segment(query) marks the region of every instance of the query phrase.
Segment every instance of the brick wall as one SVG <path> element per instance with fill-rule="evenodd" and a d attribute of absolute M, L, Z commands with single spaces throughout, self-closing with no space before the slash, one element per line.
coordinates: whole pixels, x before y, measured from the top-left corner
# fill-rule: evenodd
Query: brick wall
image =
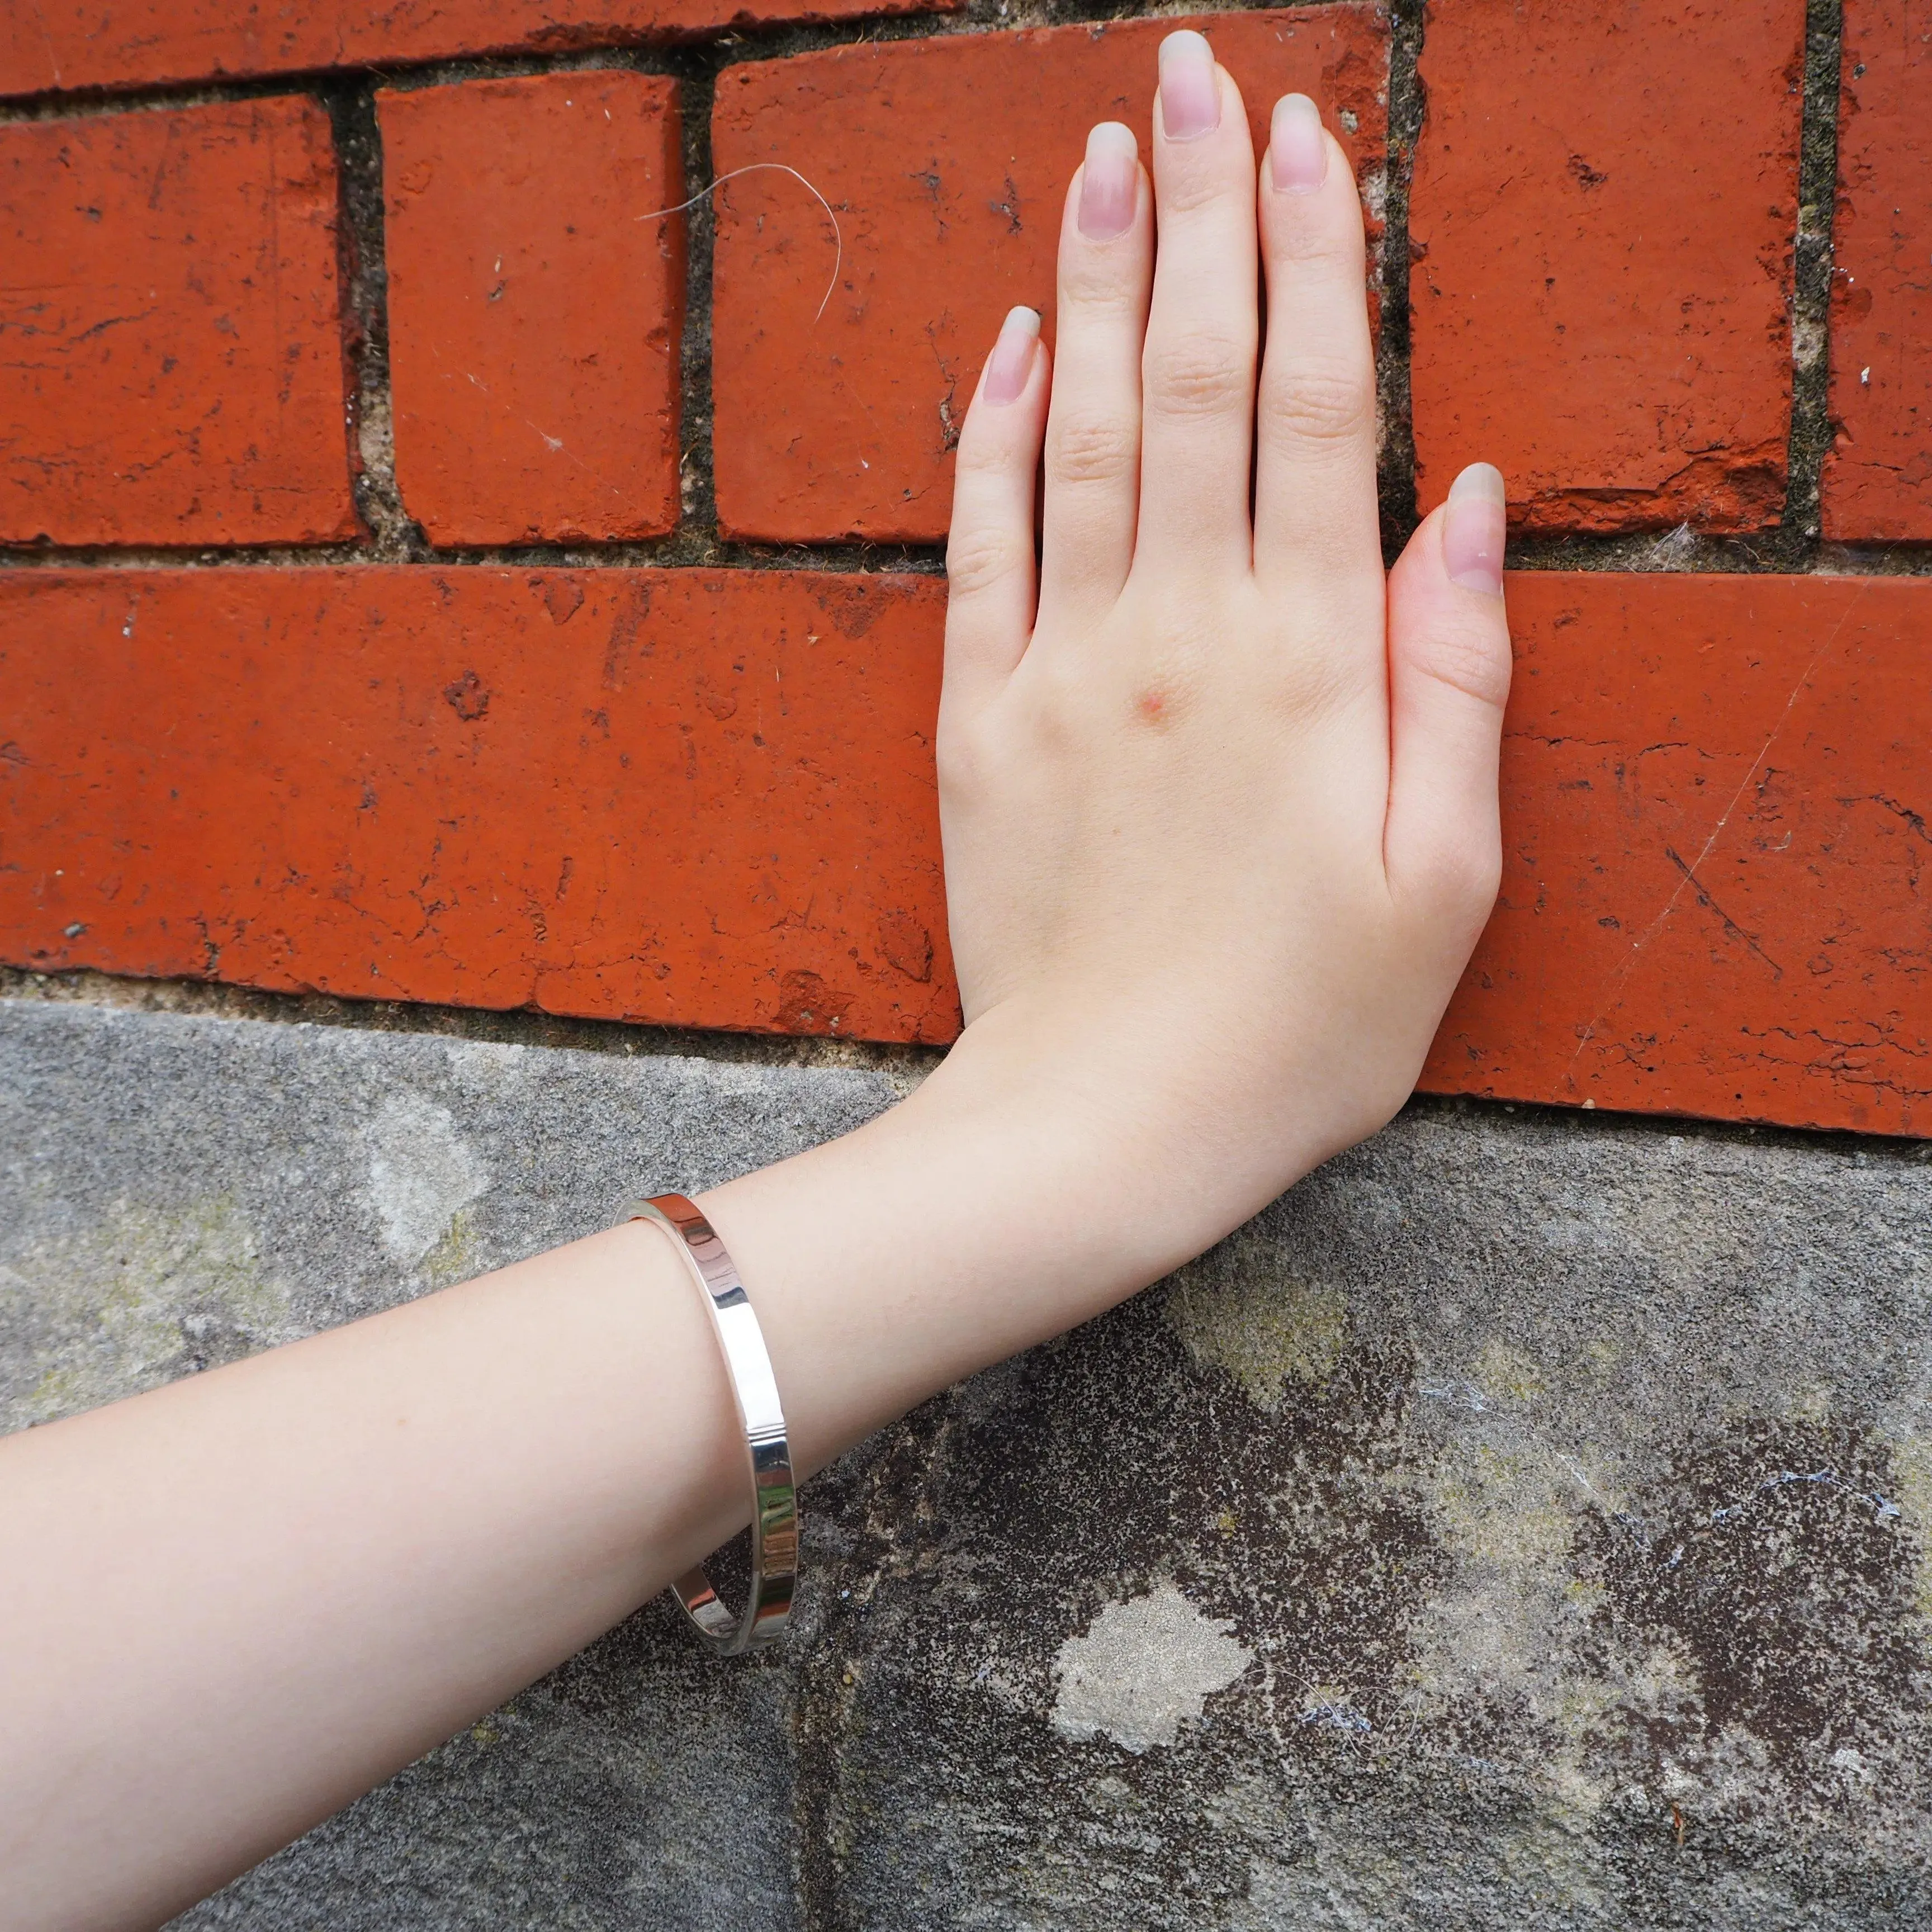
<path fill-rule="evenodd" d="M 931 768 L 951 450 L 962 397 L 1005 305 L 1048 301 L 1057 197 L 1093 118 L 1146 113 L 1159 21 L 1101 16 L 1041 28 L 990 0 L 842 26 L 864 6 L 472 0 L 384 8 L 42 0 L 0 29 L 0 962 L 651 1023 L 940 1043 L 956 1030 Z M 1386 536 L 1396 544 L 1464 461 L 1491 458 L 1512 478 L 1519 675 L 1506 740 L 1504 893 L 1425 1076 L 1437 1091 L 1926 1136 L 1932 1124 L 1932 0 L 1340 1 L 1201 17 L 1258 115 L 1290 86 L 1314 92 L 1352 150 L 1376 238 Z M 751 168 L 688 214 L 667 214 L 716 172 Z"/>

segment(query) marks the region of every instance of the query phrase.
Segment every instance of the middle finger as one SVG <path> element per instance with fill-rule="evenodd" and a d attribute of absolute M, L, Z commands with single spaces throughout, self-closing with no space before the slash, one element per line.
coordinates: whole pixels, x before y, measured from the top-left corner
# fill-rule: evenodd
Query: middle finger
<path fill-rule="evenodd" d="M 1159 568 L 1221 571 L 1250 563 L 1248 506 L 1258 337 L 1255 161 L 1240 94 L 1200 34 L 1181 30 L 1162 44 L 1154 141 L 1157 238 L 1154 290 L 1143 362 L 1142 490 L 1136 555 Z"/>

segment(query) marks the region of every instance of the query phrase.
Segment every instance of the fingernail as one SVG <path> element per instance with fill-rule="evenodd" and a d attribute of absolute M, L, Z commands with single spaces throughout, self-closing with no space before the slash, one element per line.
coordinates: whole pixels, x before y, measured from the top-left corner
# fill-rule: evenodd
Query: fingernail
<path fill-rule="evenodd" d="M 1183 29 L 1168 34 L 1161 44 L 1159 56 L 1159 88 L 1162 130 L 1167 139 L 1183 142 L 1202 136 L 1217 128 L 1221 112 L 1217 74 L 1211 47 L 1202 34 Z"/>
<path fill-rule="evenodd" d="M 982 392 L 984 400 L 994 404 L 1007 404 L 1016 400 L 1026 389 L 1041 327 L 1040 314 L 1028 308 L 1016 307 L 1008 313 L 987 366 Z"/>
<path fill-rule="evenodd" d="M 1464 469 L 1454 482 L 1448 499 L 1442 537 L 1444 565 L 1451 581 L 1461 587 L 1493 596 L 1502 592 L 1506 524 L 1505 482 L 1499 470 L 1489 464 L 1477 464 Z"/>
<path fill-rule="evenodd" d="M 1132 130 L 1122 123 L 1108 122 L 1098 124 L 1090 132 L 1086 149 L 1078 216 L 1078 230 L 1086 238 L 1098 241 L 1116 238 L 1132 225 L 1138 201 L 1138 176 L 1137 141 Z"/>
<path fill-rule="evenodd" d="M 1307 193 L 1319 188 L 1325 178 L 1328 163 L 1328 148 L 1318 107 L 1310 98 L 1298 93 L 1286 95 L 1276 104 L 1272 117 L 1270 148 L 1273 184 L 1278 192 Z"/>

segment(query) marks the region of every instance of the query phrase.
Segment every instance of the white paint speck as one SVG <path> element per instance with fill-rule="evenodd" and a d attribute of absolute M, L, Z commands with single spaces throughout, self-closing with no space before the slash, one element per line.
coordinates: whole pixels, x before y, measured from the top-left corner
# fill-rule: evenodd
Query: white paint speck
<path fill-rule="evenodd" d="M 1201 1722 L 1205 1698 L 1233 1684 L 1252 1662 L 1253 1653 L 1232 1636 L 1232 1622 L 1208 1617 L 1172 1586 L 1165 1586 L 1145 1595 L 1106 1606 L 1084 1634 L 1070 1636 L 1061 1645 L 1052 1670 L 1058 1690 L 1052 1720 L 1061 1735 L 1079 1741 L 1107 1735 L 1132 1753 L 1178 1742 L 1181 1725 Z"/>
<path fill-rule="evenodd" d="M 419 1262 L 445 1236 L 459 1210 L 483 1192 L 488 1178 L 481 1162 L 457 1133 L 449 1110 L 417 1094 L 403 1094 L 388 1097 L 363 1135 L 369 1160 L 368 1197 L 382 1227 L 384 1241 L 392 1254 L 408 1264 Z"/>

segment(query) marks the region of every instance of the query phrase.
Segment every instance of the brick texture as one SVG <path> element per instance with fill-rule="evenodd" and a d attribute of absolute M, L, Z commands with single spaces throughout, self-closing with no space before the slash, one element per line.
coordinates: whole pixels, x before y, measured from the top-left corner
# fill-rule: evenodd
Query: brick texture
<path fill-rule="evenodd" d="M 354 533 L 335 229 L 337 187 L 328 121 L 315 102 L 286 98 L 0 126 L 0 542 L 154 544 L 310 542 Z"/>
<path fill-rule="evenodd" d="M 834 268 L 835 240 L 823 212 L 799 182 L 772 170 L 731 181 L 719 192 L 714 318 L 716 495 L 722 527 L 736 536 L 793 542 L 852 536 L 932 542 L 944 536 L 950 508 L 951 448 L 980 365 L 1006 308 L 1022 301 L 1051 313 L 1062 196 L 1094 121 L 1124 118 L 1147 139 L 1157 44 L 1173 22 L 1147 22 L 869 45 L 727 68 L 718 80 L 712 133 L 718 172 L 776 162 L 799 170 L 838 210 L 844 250 L 836 290 L 818 318 Z M 1319 100 L 1372 188 L 1385 143 L 1386 22 L 1368 6 L 1335 5 L 1194 19 L 1242 86 L 1261 144 L 1273 100 L 1296 88 Z"/>
<path fill-rule="evenodd" d="M 1836 270 L 1830 340 L 1831 410 L 1838 430 L 1822 473 L 1822 522 L 1826 536 L 1844 541 L 1932 540 L 1932 0 L 1846 0 L 1838 155 L 1839 188 L 1833 232 Z"/>
<path fill-rule="evenodd" d="M 1505 876 L 1498 908 L 1440 1033 L 1424 1081 L 1432 1088 L 1520 1099 L 1932 1136 L 1932 774 L 1924 752 L 1932 738 L 1932 581 L 1900 579 L 1522 574 L 1509 587 L 1518 662 L 1504 760 Z"/>
<path fill-rule="evenodd" d="M 137 87 L 214 77 L 372 67 L 526 50 L 542 52 L 678 38 L 750 20 L 830 20 L 913 10 L 947 12 L 960 0 L 626 0 L 574 5 L 550 0 L 386 0 L 376 7 L 355 0 L 12 0 L 0 13 L 0 97 L 85 88 Z"/>
<path fill-rule="evenodd" d="M 0 575 L 0 941 L 10 962 L 711 1026 L 943 1040 L 958 1024 L 946 950 L 931 758 L 942 601 L 931 579 L 756 572 L 424 569 Z M 1440 1092 L 1932 1135 L 1932 869 L 1928 862 L 1932 584 L 1905 580 L 1534 574 L 1510 584 L 1520 665 L 1504 748 L 1506 878 L 1498 909 L 1440 1034 L 1424 1084 Z"/>
<path fill-rule="evenodd" d="M 1791 376 L 1790 311 L 1799 138 L 1804 0 L 1432 0 L 1421 65 L 1428 105 L 1412 191 L 1413 400 L 1418 499 L 1432 507 L 1466 461 L 1494 460 L 1509 476 L 1514 520 L 1528 529 L 1608 532 L 1690 522 L 1709 531 L 1744 530 L 1777 523 L 1785 496 Z"/>
<path fill-rule="evenodd" d="M 955 1029 L 957 1002 L 945 941 L 931 737 L 938 700 L 941 586 L 928 578 L 682 571 L 508 572 L 472 568 L 0 574 L 0 932 L 10 960 L 40 964 L 705 1026 L 930 1040 Z"/>
<path fill-rule="evenodd" d="M 663 77 L 610 70 L 466 83 L 379 96 L 385 168 L 395 453 L 404 508 L 439 544 L 506 544 L 546 539 L 634 538 L 668 532 L 678 518 L 679 344 L 684 287 L 683 220 L 636 218 L 683 200 L 676 82 Z"/>

